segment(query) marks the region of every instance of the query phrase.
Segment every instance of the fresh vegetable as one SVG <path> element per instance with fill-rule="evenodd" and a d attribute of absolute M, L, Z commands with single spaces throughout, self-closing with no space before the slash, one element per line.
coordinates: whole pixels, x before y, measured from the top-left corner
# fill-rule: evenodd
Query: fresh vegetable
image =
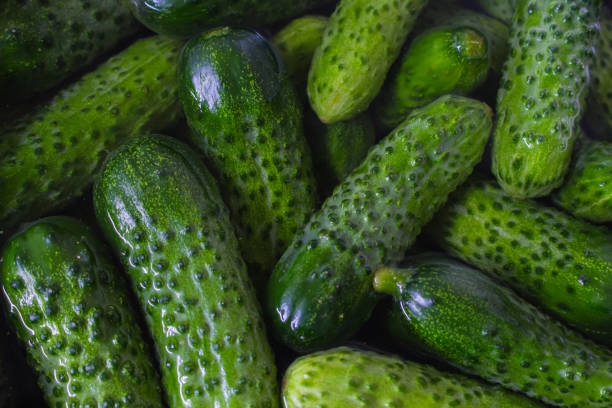
<path fill-rule="evenodd" d="M 512 292 L 477 270 L 439 254 L 426 254 L 407 259 L 405 268 L 382 268 L 375 273 L 374 286 L 377 291 L 393 295 L 394 301 L 388 320 L 391 335 L 411 351 L 417 348 L 453 365 L 468 373 L 559 407 L 609 407 L 612 402 L 612 353 L 563 326 Z"/>
<path fill-rule="evenodd" d="M 405 250 L 413 243 L 421 228 L 445 201 L 449 193 L 464 181 L 480 159 L 492 125 L 491 110 L 484 104 L 461 96 L 445 96 L 422 108 L 413 111 L 407 119 L 369 152 L 365 160 L 337 187 L 318 212 L 313 215 L 302 233 L 298 234 L 277 265 L 269 281 L 267 307 L 269 322 L 279 338 L 288 346 L 299 352 L 323 348 L 350 337 L 368 318 L 377 298 L 371 286 L 372 275 L 378 267 L 402 257 Z"/>
<path fill-rule="evenodd" d="M 507 24 L 511 24 L 517 0 L 475 0 L 475 3 L 488 14 Z"/>
<path fill-rule="evenodd" d="M 156 135 L 134 138 L 118 149 L 107 163 L 94 187 L 94 202 L 97 218 L 106 236 L 120 256 L 142 307 L 160 359 L 163 382 L 170 407 L 276 407 L 278 403 L 276 372 L 270 347 L 266 339 L 265 327 L 229 218 L 215 181 L 194 152 L 181 142 L 167 137 Z"/>
<path fill-rule="evenodd" d="M 1 268 L 2 288 L 7 300 L 11 320 L 17 334 L 26 346 L 31 364 L 39 375 L 39 382 L 49 406 L 88 406 L 93 407 L 127 406 L 143 408 L 162 407 L 162 396 L 157 375 L 153 367 L 139 327 L 135 320 L 135 309 L 130 305 L 126 286 L 117 272 L 105 247 L 88 227 L 75 219 L 67 217 L 48 217 L 30 224 L 10 239 L 3 251 Z"/>

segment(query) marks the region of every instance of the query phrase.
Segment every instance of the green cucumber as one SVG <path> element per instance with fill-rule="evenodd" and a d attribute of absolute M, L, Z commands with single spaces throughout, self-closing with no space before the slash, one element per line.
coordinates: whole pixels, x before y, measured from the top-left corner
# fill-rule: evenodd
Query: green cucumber
<path fill-rule="evenodd" d="M 488 14 L 503 22 L 507 24 L 511 24 L 517 0 L 475 0 L 475 3 L 483 10 Z"/>
<path fill-rule="evenodd" d="M 315 209 L 316 193 L 309 148 L 303 135 L 302 108 L 282 63 L 269 42 L 254 31 L 224 27 L 199 35 L 188 42 L 181 55 L 179 66 L 179 94 L 189 125 L 195 130 L 193 141 L 203 152 L 220 178 L 220 186 L 233 217 L 243 254 L 253 278 L 258 282 L 267 279 L 275 263 Z"/>
<path fill-rule="evenodd" d="M 331 17 L 323 35 L 321 43 L 315 52 L 309 73 L 307 88 L 311 106 L 322 122 L 331 123 L 348 119 L 367 109 L 371 101 L 375 98 L 382 86 L 387 72 L 396 58 L 421 9 L 425 6 L 428 0 L 408 0 L 401 2 L 394 0 L 341 0 Z"/>
<path fill-rule="evenodd" d="M 9 100 L 25 99 L 37 93 L 50 89 L 94 62 L 96 58 L 112 50 L 133 36 L 139 29 L 140 25 L 131 15 L 128 7 L 120 0 L 98 0 L 93 2 L 78 0 L 64 0 L 60 3 L 46 0 L 5 0 L 0 11 L 0 84 L 0 99 Z"/>
<path fill-rule="evenodd" d="M 340 347 L 301 357 L 292 363 L 285 375 L 282 393 L 285 408 L 304 408 L 317 407 L 336 408 L 358 407 L 378 408 L 401 407 L 436 408 L 448 407 L 461 408 L 538 408 L 539 404 L 522 396 L 507 392 L 499 387 L 489 385 L 460 375 L 443 372 L 431 366 L 403 360 L 395 356 L 345 347 Z"/>
<path fill-rule="evenodd" d="M 258 26 L 266 25 L 301 15 L 306 11 L 329 2 L 328 0 L 242 0 L 229 2 L 222 0 L 127 0 L 136 18 L 151 30 L 160 34 L 187 38 L 206 30 L 223 24 Z"/>
<path fill-rule="evenodd" d="M 376 269 L 386 263 L 402 257 L 405 250 L 413 243 L 421 228 L 445 201 L 449 193 L 464 181 L 481 158 L 492 124 L 492 113 L 486 104 L 460 96 L 445 96 L 422 108 L 414 110 L 406 120 L 370 151 L 364 161 L 335 190 L 282 257 L 269 280 L 267 306 L 269 322 L 279 338 L 295 351 L 307 351 L 325 347 L 349 337 L 367 320 L 377 300 L 371 286 L 372 275 Z"/>
<path fill-rule="evenodd" d="M 513 196 L 521 198 L 545 196 L 561 184 L 568 169 L 574 144 L 579 132 L 579 122 L 584 110 L 585 98 L 589 85 L 589 70 L 594 58 L 594 52 L 598 37 L 599 0 L 518 0 L 509 45 L 512 51 L 505 65 L 502 81 L 498 94 L 496 128 L 494 132 L 492 170 L 503 189 Z"/>
<path fill-rule="evenodd" d="M 24 220 L 31 220 L 59 208 L 80 195 L 91 184 L 94 175 L 110 152 L 125 140 L 143 131 L 160 129 L 173 122 L 180 112 L 175 75 L 179 43 L 157 37 L 152 37 L 138 41 L 62 91 L 49 102 L 19 120 L 10 127 L 2 129 L 0 136 L 0 194 L 3 198 L 0 203 L 0 229 L 12 227 Z"/>
<path fill-rule="evenodd" d="M 612 352 L 590 341 L 544 314 L 510 290 L 477 270 L 439 254 L 429 253 L 407 259 L 404 268 L 383 268 L 376 272 L 374 283 L 376 290 L 393 296 L 394 300 L 387 322 L 391 336 L 410 351 L 416 348 L 471 374 L 555 406 L 564 407 L 610 407 L 612 403 Z"/>
<path fill-rule="evenodd" d="M 601 142 L 582 138 L 580 142 L 580 146 L 568 176 L 563 186 L 552 195 L 555 204 L 577 217 L 586 219 L 590 221 L 599 223 L 612 222 L 612 142 Z"/>
<path fill-rule="evenodd" d="M 39 382 L 49 406 L 132 407 L 146 408 L 163 407 L 158 375 L 154 369 L 139 326 L 136 322 L 136 309 L 130 304 L 127 286 L 118 274 L 108 251 L 91 230 L 76 219 L 67 217 L 48 217 L 27 225 L 8 241 L 3 251 L 1 269 L 2 286 L 9 308 L 11 321 L 19 337 L 26 346 L 30 362 L 39 375 Z"/>
<path fill-rule="evenodd" d="M 555 209 L 546 207 L 531 201 L 512 198 L 492 181 L 484 180 L 474 180 L 457 191 L 449 200 L 449 204 L 437 214 L 427 231 L 433 241 L 448 252 L 492 275 L 514 289 L 523 296 L 589 335 L 612 346 L 612 232 L 606 228 L 594 226 Z"/>
<path fill-rule="evenodd" d="M 238 243 L 215 181 L 196 154 L 180 141 L 163 136 L 153 135 L 132 139 L 117 150 L 107 163 L 94 187 L 94 204 L 97 218 L 106 236 L 120 256 L 142 307 L 161 362 L 162 378 L 170 408 L 195 407 L 262 407 L 273 408 L 278 406 L 276 370 L 259 307 L 243 261 L 240 256 Z"/>
<path fill-rule="evenodd" d="M 467 94 L 481 85 L 486 78 L 489 68 L 488 40 L 483 34 L 471 28 L 453 28 L 439 27 L 417 36 L 389 74 L 384 86 L 375 103 L 377 119 L 387 128 L 393 128 L 403 121 L 412 109 L 428 104 L 438 97 L 448 93 Z"/>

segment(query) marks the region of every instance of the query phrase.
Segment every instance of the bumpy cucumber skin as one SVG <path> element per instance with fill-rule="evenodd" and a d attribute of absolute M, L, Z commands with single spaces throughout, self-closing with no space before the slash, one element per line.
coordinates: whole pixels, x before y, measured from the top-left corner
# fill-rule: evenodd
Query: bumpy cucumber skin
<path fill-rule="evenodd" d="M 595 141 L 581 138 L 579 150 L 575 154 L 575 159 L 564 185 L 552 195 L 555 204 L 577 217 L 586 219 L 593 222 L 600 223 L 612 221 L 612 143 Z"/>
<path fill-rule="evenodd" d="M 73 74 L 88 66 L 99 56 L 110 51 L 134 35 L 139 29 L 139 24 L 131 15 L 128 7 L 120 0 L 101 0 L 90 2 L 79 0 L 64 0 L 60 3 L 43 0 L 7 0 L 0 11 L 0 79 L 0 99 L 7 100 L 25 99 L 36 93 L 50 89 Z"/>
<path fill-rule="evenodd" d="M 348 119 L 367 109 L 381 88 L 388 70 L 396 58 L 421 9 L 425 6 L 428 0 L 408 0 L 401 2 L 393 0 L 341 0 L 331 17 L 323 35 L 321 43 L 315 52 L 309 72 L 307 90 L 311 106 L 322 122 L 331 123 Z"/>
<path fill-rule="evenodd" d="M 275 263 L 315 209 L 316 191 L 309 148 L 303 134 L 301 105 L 281 61 L 268 41 L 255 32 L 225 27 L 209 31 L 189 41 L 182 52 L 179 67 L 179 94 L 189 124 L 195 131 L 194 143 L 203 151 L 220 179 L 220 185 L 232 214 L 244 257 L 255 280 L 267 279 Z"/>
<path fill-rule="evenodd" d="M 405 250 L 413 243 L 421 228 L 445 201 L 449 193 L 465 180 L 480 159 L 492 125 L 491 111 L 484 103 L 459 96 L 445 96 L 423 108 L 413 111 L 405 122 L 370 150 L 363 162 L 337 187 L 318 212 L 312 216 L 303 233 L 297 236 L 277 265 L 268 284 L 267 310 L 270 323 L 279 338 L 289 347 L 301 352 L 323 348 L 349 337 L 367 320 L 377 299 L 371 287 L 372 273 L 382 265 L 402 257 Z"/>
<path fill-rule="evenodd" d="M 585 108 L 585 98 L 589 85 L 589 70 L 592 64 L 598 36 L 599 0 L 518 0 L 512 25 L 509 46 L 512 51 L 505 65 L 497 103 L 497 124 L 494 132 L 492 170 L 503 189 L 513 196 L 521 198 L 545 196 L 561 184 L 568 169 L 574 144 L 579 132 L 579 122 Z"/>
<path fill-rule="evenodd" d="M 244 407 L 273 408 L 278 406 L 276 370 L 253 287 L 249 280 L 229 218 L 215 181 L 195 153 L 179 141 L 156 134 L 133 139 L 117 150 L 104 169 L 94 188 L 94 205 L 99 223 L 124 264 L 145 313 L 148 326 L 160 357 L 163 381 L 170 407 Z"/>
<path fill-rule="evenodd" d="M 485 36 L 473 28 L 438 28 L 422 34 L 414 39 L 407 50 L 389 74 L 384 86 L 375 103 L 377 119 L 387 128 L 393 128 L 403 121 L 411 110 L 431 102 L 440 96 L 448 93 L 467 94 L 478 87 L 486 78 L 489 68 L 488 42 Z"/>
<path fill-rule="evenodd" d="M 110 254 L 89 228 L 75 219 L 67 217 L 48 217 L 30 224 L 9 240 L 2 254 L 2 287 L 9 307 L 11 321 L 20 339 L 26 344 L 30 362 L 39 375 L 39 383 L 50 406 L 106 406 L 150 408 L 163 406 L 160 384 L 139 327 L 135 320 L 136 309 L 129 302 L 127 288 L 113 265 Z"/>
<path fill-rule="evenodd" d="M 403 407 L 436 408 L 446 407 L 465 408 L 538 408 L 539 404 L 524 397 L 507 392 L 499 387 L 488 385 L 460 375 L 442 372 L 433 367 L 403 360 L 395 356 L 345 347 L 333 349 L 307 355 L 295 360 L 287 371 L 283 383 L 282 398 L 285 408 L 325 407 L 329 408 L 364 407 L 372 408 Z"/>
<path fill-rule="evenodd" d="M 186 38 L 192 36 L 208 29 L 226 24 L 238 25 L 261 26 L 288 19 L 301 15 L 306 11 L 329 2 L 329 0 L 236 0 L 229 2 L 225 0 L 129 0 L 129 4 L 135 16 L 146 26 L 153 31 L 161 34 Z"/>
<path fill-rule="evenodd" d="M 475 0 L 475 3 L 480 6 L 480 8 L 490 15 L 507 24 L 511 24 L 515 8 L 515 4 L 518 0 Z"/>
<path fill-rule="evenodd" d="M 475 179 L 457 191 L 428 227 L 427 232 L 443 249 L 499 279 L 525 297 L 577 328 L 600 341 L 611 344 L 612 329 L 612 232 L 606 228 L 598 227 L 572 217 L 558 210 L 542 206 L 534 202 L 515 199 L 504 192 L 492 181 Z"/>
<path fill-rule="evenodd" d="M 140 40 L 61 92 L 47 104 L 21 119 L 0 134 L 0 194 L 3 198 L 0 203 L 0 228 L 9 228 L 25 220 L 31 220 L 60 207 L 81 194 L 89 186 L 108 153 L 127 139 L 143 131 L 160 129 L 173 122 L 180 112 L 177 94 L 176 67 L 180 43 L 158 37 Z"/>
<path fill-rule="evenodd" d="M 459 368 L 463 371 L 553 405 L 563 407 L 609 407 L 612 402 L 612 352 L 590 341 L 544 314 L 510 290 L 473 268 L 439 254 L 424 254 L 406 260 L 406 269 L 381 269 L 376 273 L 375 286 L 385 292 L 394 294 L 395 300 L 387 323 L 394 340 L 401 344 L 403 339 L 411 352 L 416 342 L 428 353 Z"/>

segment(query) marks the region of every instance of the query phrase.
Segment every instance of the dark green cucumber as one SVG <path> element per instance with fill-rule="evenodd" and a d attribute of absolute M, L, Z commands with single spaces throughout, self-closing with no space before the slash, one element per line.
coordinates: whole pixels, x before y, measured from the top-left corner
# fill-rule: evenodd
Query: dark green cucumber
<path fill-rule="evenodd" d="M 555 204 L 577 217 L 600 223 L 612 221 L 612 142 L 600 142 L 582 138 L 579 149 L 575 154 L 575 159 L 568 176 L 563 186 L 552 195 Z"/>
<path fill-rule="evenodd" d="M 133 36 L 139 29 L 140 25 L 131 15 L 129 9 L 122 0 L 98 0 L 93 2 L 78 0 L 64 0 L 60 2 L 44 0 L 5 0 L 0 10 L 0 99 L 7 100 L 25 99 L 37 93 L 50 89 L 70 76 L 86 67 L 101 55 L 112 50 Z"/>
<path fill-rule="evenodd" d="M 513 196 L 521 198 L 545 196 L 561 184 L 568 169 L 574 144 L 579 132 L 579 122 L 584 111 L 585 98 L 589 85 L 589 72 L 598 38 L 599 0 L 518 0 L 512 26 L 509 45 L 512 51 L 505 65 L 502 81 L 498 94 L 496 128 L 494 132 L 492 170 L 503 189 Z"/>
<path fill-rule="evenodd" d="M 511 24 L 517 0 L 475 0 L 475 3 L 483 10 L 488 14 L 507 24 Z"/>
<path fill-rule="evenodd" d="M 10 239 L 3 250 L 1 269 L 2 287 L 8 303 L 11 321 L 18 335 L 27 348 L 30 363 L 39 375 L 39 382 L 49 406 L 131 407 L 150 408 L 163 406 L 158 375 L 154 369 L 139 326 L 135 321 L 136 311 L 129 302 L 127 286 L 118 274 L 108 251 L 91 230 L 76 219 L 67 217 L 48 217 L 30 224 Z"/>
<path fill-rule="evenodd" d="M 460 375 L 443 372 L 434 367 L 403 360 L 395 356 L 345 347 L 341 347 L 301 357 L 293 362 L 285 374 L 282 393 L 285 408 L 302 408 L 317 407 L 336 408 L 358 407 L 378 408 L 401 407 L 436 408 L 448 407 L 461 408 L 537 408 L 541 405 L 525 397 L 508 392 L 499 387 L 489 385 Z"/>
<path fill-rule="evenodd" d="M 248 278 L 244 262 L 240 256 L 238 243 L 215 181 L 194 152 L 180 141 L 157 135 L 134 138 L 118 149 L 107 163 L 94 187 L 94 204 L 98 220 L 125 267 L 142 306 L 160 358 L 163 382 L 171 408 L 186 407 L 250 407 L 273 408 L 278 406 L 276 370 L 253 287 Z"/>
<path fill-rule="evenodd" d="M 180 43 L 156 37 L 138 41 L 62 91 L 49 102 L 0 132 L 0 228 L 9 228 L 24 220 L 31 220 L 60 207 L 83 193 L 89 186 L 108 153 L 125 140 L 143 131 L 163 128 L 177 117 L 180 111 L 175 74 Z"/>
<path fill-rule="evenodd" d="M 445 201 L 449 193 L 465 180 L 480 159 L 492 125 L 491 112 L 486 104 L 460 96 L 445 96 L 422 108 L 413 111 L 407 119 L 369 152 L 364 161 L 338 186 L 285 253 L 277 265 L 268 285 L 267 310 L 270 322 L 278 337 L 297 352 L 323 348 L 349 337 L 367 320 L 377 299 L 371 285 L 372 273 L 382 265 L 402 257 L 405 250 L 413 243 L 421 228 Z"/>
<path fill-rule="evenodd" d="M 416 348 L 471 374 L 555 406 L 564 407 L 610 407 L 612 403 L 612 352 L 590 341 L 544 314 L 510 290 L 479 271 L 442 255 L 432 253 L 408 258 L 405 268 L 382 268 L 375 273 L 374 285 L 377 291 L 393 295 L 394 301 L 387 321 L 392 338 L 410 351 Z"/>
<path fill-rule="evenodd" d="M 384 86 L 375 103 L 377 119 L 387 128 L 393 128 L 403 121 L 412 109 L 428 104 L 440 96 L 448 93 L 467 94 L 481 85 L 486 78 L 489 68 L 488 40 L 483 34 L 471 28 L 453 28 L 439 27 L 417 36 L 389 74 Z"/>
<path fill-rule="evenodd" d="M 598 227 L 576 219 L 556 209 L 545 207 L 529 200 L 525 201 L 513 198 L 502 190 L 492 181 L 474 180 L 457 191 L 449 200 L 449 204 L 437 214 L 427 230 L 435 242 L 447 251 L 497 278 L 516 290 L 520 294 L 577 328 L 605 343 L 612 345 L 612 232 L 606 228 Z"/>
<path fill-rule="evenodd" d="M 128 0 L 134 15 L 147 27 L 160 34 L 175 36 L 186 38 L 211 28 L 225 24 L 259 26 L 265 25 L 302 15 L 306 11 L 329 2 L 328 0 L 241 0 L 228 2 L 224 0 Z"/>
<path fill-rule="evenodd" d="M 407 0 L 400 2 L 393 0 L 341 0 L 331 17 L 323 35 L 321 43 L 315 52 L 309 73 L 307 88 L 311 106 L 322 122 L 329 123 L 350 119 L 359 113 L 366 110 L 381 88 L 388 71 L 397 56 L 420 11 L 428 0 Z"/>
<path fill-rule="evenodd" d="M 194 143 L 203 151 L 221 180 L 220 185 L 233 217 L 243 254 L 254 279 L 262 281 L 268 277 L 275 263 L 314 210 L 316 197 L 310 154 L 303 132 L 301 105 L 281 61 L 268 41 L 252 30 L 224 28 L 214 29 L 187 42 L 180 59 L 179 69 L 179 94 L 189 124 L 195 131 Z"/>

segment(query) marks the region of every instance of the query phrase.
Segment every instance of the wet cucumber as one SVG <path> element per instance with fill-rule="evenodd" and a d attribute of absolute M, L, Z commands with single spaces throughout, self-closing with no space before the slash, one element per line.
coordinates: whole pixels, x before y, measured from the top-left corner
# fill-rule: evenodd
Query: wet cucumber
<path fill-rule="evenodd" d="M 281 61 L 268 41 L 252 30 L 225 28 L 213 29 L 190 40 L 183 50 L 179 65 L 179 94 L 189 124 L 195 131 L 193 141 L 205 154 L 220 179 L 220 186 L 230 209 L 244 256 L 253 279 L 259 282 L 266 280 L 277 260 L 314 211 L 316 196 L 310 153 L 303 134 L 302 107 Z"/>
<path fill-rule="evenodd" d="M 120 0 L 98 0 L 93 2 L 78 0 L 64 0 L 60 3 L 46 0 L 4 0 L 0 12 L 0 99 L 5 100 L 25 99 L 36 93 L 50 89 L 70 76 L 86 67 L 101 55 L 112 50 L 133 36 L 139 29 L 140 25 L 131 15 L 127 6 Z"/>
<path fill-rule="evenodd" d="M 286 408 L 308 408 L 312 407 L 343 408 L 360 406 L 371 408 L 404 407 L 433 408 L 451 407 L 458 408 L 538 408 L 539 404 L 525 397 L 504 391 L 499 387 L 489 385 L 460 375 L 443 372 L 433 367 L 403 360 L 395 356 L 345 347 L 341 347 L 300 357 L 287 370 L 283 383 L 282 398 Z"/>
<path fill-rule="evenodd" d="M 516 0 L 475 0 L 475 3 L 483 10 L 488 14 L 507 24 L 511 24 L 514 12 Z"/>
<path fill-rule="evenodd" d="M 467 94 L 483 83 L 489 70 L 488 42 L 486 36 L 471 28 L 446 28 L 442 27 L 428 31 L 418 36 L 411 42 L 409 47 L 389 74 L 381 92 L 377 98 L 375 104 L 377 119 L 387 128 L 392 129 L 404 120 L 412 109 L 425 105 L 445 94 Z"/>
<path fill-rule="evenodd" d="M 514 289 L 521 295 L 600 341 L 612 344 L 612 232 L 606 228 L 598 227 L 572 217 L 555 209 L 546 207 L 531 201 L 512 198 L 491 181 L 475 179 L 457 191 L 449 200 L 449 204 L 439 212 L 426 230 L 432 239 L 446 251 L 492 275 Z"/>
<path fill-rule="evenodd" d="M 93 176 L 102 164 L 107 154 L 125 140 L 145 130 L 161 129 L 174 120 L 180 111 L 177 95 L 175 71 L 180 43 L 157 37 L 152 37 L 138 41 L 62 91 L 49 102 L 0 132 L 0 229 L 9 228 L 25 220 L 32 220 L 48 212 L 59 208 L 80 195 L 92 182 Z"/>
<path fill-rule="evenodd" d="M 390 67 L 399 54 L 401 48 L 417 17 L 428 0 L 408 0 L 401 2 L 394 0 L 341 0 L 331 17 L 323 35 L 321 43 L 315 52 L 309 73 L 307 90 L 312 108 L 323 123 L 331 123 L 348 119 L 367 109 L 380 90 Z"/>
<path fill-rule="evenodd" d="M 579 141 L 581 145 L 576 153 L 574 162 L 563 186 L 552 195 L 555 204 L 577 217 L 600 223 L 612 221 L 612 142 L 601 142 L 583 138 Z"/>
<path fill-rule="evenodd" d="M 146 316 L 146 321 L 155 343 L 161 363 L 162 377 L 170 408 L 197 407 L 237 408 L 242 407 L 274 408 L 278 406 L 276 371 L 260 310 L 225 207 L 215 181 L 194 152 L 181 142 L 164 136 L 155 135 L 135 138 L 120 147 L 107 163 L 94 187 L 94 204 L 98 221 L 125 267 Z"/>
<path fill-rule="evenodd" d="M 3 251 L 1 269 L 2 287 L 8 303 L 11 321 L 19 337 L 26 346 L 31 365 L 39 375 L 39 383 L 50 407 L 66 406 L 162 408 L 163 404 L 158 376 L 153 367 L 139 327 L 135 320 L 136 310 L 129 302 L 127 289 L 103 243 L 98 240 L 90 229 L 76 219 L 67 217 L 49 217 L 30 224 L 10 239 Z"/>
<path fill-rule="evenodd" d="M 459 96 L 445 96 L 422 108 L 413 111 L 407 119 L 369 152 L 364 161 L 335 190 L 282 257 L 269 281 L 267 304 L 268 320 L 282 342 L 299 352 L 323 348 L 349 337 L 367 320 L 377 299 L 371 287 L 372 273 L 383 264 L 402 257 L 405 250 L 413 243 L 421 228 L 445 201 L 449 193 L 465 180 L 480 159 L 492 125 L 491 111 L 484 103 Z"/>
<path fill-rule="evenodd" d="M 594 52 L 598 38 L 599 0 L 518 0 L 512 26 L 509 45 L 512 51 L 504 67 L 504 73 L 498 95 L 496 128 L 494 132 L 492 170 L 500 184 L 507 193 L 520 198 L 545 196 L 561 184 L 568 169 L 574 144 L 579 132 L 579 122 L 585 109 L 585 98 L 589 85 L 589 70 L 593 62 Z"/>
<path fill-rule="evenodd" d="M 439 254 L 425 254 L 406 259 L 405 268 L 383 268 L 376 272 L 374 283 L 376 290 L 394 296 L 394 301 L 387 323 L 395 340 L 411 351 L 416 348 L 457 367 L 463 371 L 550 404 L 561 407 L 610 407 L 612 403 L 612 352 L 588 340 L 544 314 L 510 290 L 477 270 Z"/>

